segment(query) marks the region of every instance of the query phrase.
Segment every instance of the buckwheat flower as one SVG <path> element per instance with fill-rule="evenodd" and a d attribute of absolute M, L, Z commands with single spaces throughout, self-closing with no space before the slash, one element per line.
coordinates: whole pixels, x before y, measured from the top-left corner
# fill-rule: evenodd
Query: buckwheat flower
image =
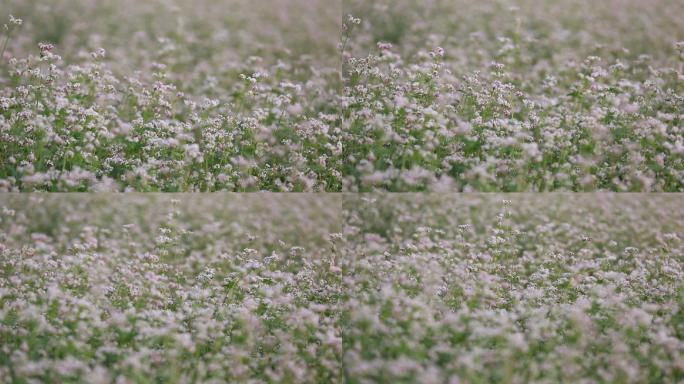
<path fill-rule="evenodd" d="M 392 45 L 391 43 L 383 42 L 378 42 L 377 45 L 378 49 L 379 49 L 382 51 L 388 51 L 392 49 Z"/>
<path fill-rule="evenodd" d="M 459 121 L 458 121 L 456 126 L 455 129 L 455 133 L 461 135 L 466 135 L 471 133 L 473 128 L 471 123 L 467 121 L 461 120 Z"/>
<path fill-rule="evenodd" d="M 9 15 L 9 20 L 10 24 L 17 26 L 21 26 L 23 22 L 23 20 L 19 18 L 15 18 L 13 15 Z"/>
<path fill-rule="evenodd" d="M 676 50 L 683 54 L 684 54 L 684 41 L 679 41 L 681 42 L 676 42 L 674 45 Z"/>
<path fill-rule="evenodd" d="M 439 57 L 443 57 L 445 53 L 445 50 L 441 47 L 436 47 L 433 51 L 435 55 Z"/>
<path fill-rule="evenodd" d="M 93 191 L 100 192 L 115 192 L 119 190 L 119 186 L 115 180 L 111 178 L 107 177 L 103 177 L 98 181 L 94 183 L 92 187 Z"/>
<path fill-rule="evenodd" d="M 54 45 L 49 43 L 39 43 L 39 48 L 41 52 L 41 53 L 45 53 L 50 52 L 54 49 Z"/>
<path fill-rule="evenodd" d="M 626 246 L 623 252 L 626 255 L 633 255 L 639 252 L 639 249 L 635 247 L 629 246 L 627 248 Z"/>
<path fill-rule="evenodd" d="M 361 19 L 353 16 L 350 13 L 347 18 L 348 22 L 355 25 L 360 25 L 361 23 Z"/>
<path fill-rule="evenodd" d="M 323 168 L 327 167 L 326 166 L 327 156 L 325 155 L 323 155 L 318 158 L 318 164 Z"/>
<path fill-rule="evenodd" d="M 669 241 L 679 241 L 680 239 L 679 235 L 676 233 L 665 233 L 664 235 L 663 233 L 663 238 Z"/>
<path fill-rule="evenodd" d="M 183 147 L 187 158 L 197 161 L 202 161 L 202 154 L 200 150 L 200 148 L 198 144 L 185 144 Z"/>
<path fill-rule="evenodd" d="M 303 106 L 299 103 L 297 103 L 287 107 L 287 112 L 292 115 L 301 115 L 304 110 Z"/>
<path fill-rule="evenodd" d="M 523 351 L 527 351 L 529 347 L 528 343 L 527 343 L 523 334 L 517 332 L 512 334 L 508 335 L 508 340 L 511 345 Z"/>
<path fill-rule="evenodd" d="M 541 161 L 541 152 L 538 147 L 537 143 L 526 143 L 522 144 L 522 149 L 526 152 L 529 157 L 533 158 L 537 161 Z"/>
<path fill-rule="evenodd" d="M 176 334 L 176 342 L 178 345 L 192 353 L 195 349 L 195 344 L 191 335 L 187 333 Z"/>
<path fill-rule="evenodd" d="M 394 97 L 394 101 L 396 108 L 400 109 L 405 107 L 409 105 L 410 102 L 409 102 L 408 98 L 407 98 L 402 95 L 397 95 Z"/>
<path fill-rule="evenodd" d="M 92 58 L 97 59 L 101 59 L 105 57 L 106 53 L 105 49 L 103 48 L 98 48 L 96 51 L 92 52 L 91 53 Z"/>

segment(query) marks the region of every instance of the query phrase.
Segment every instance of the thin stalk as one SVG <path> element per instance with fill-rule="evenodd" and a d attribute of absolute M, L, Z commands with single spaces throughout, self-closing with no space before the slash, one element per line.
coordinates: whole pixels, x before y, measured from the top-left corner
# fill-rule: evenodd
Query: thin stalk
<path fill-rule="evenodd" d="M 0 57 L 4 57 L 4 54 L 8 45 L 9 40 L 11 36 L 12 31 L 11 28 L 8 32 L 4 42 L 2 50 L 0 53 Z"/>

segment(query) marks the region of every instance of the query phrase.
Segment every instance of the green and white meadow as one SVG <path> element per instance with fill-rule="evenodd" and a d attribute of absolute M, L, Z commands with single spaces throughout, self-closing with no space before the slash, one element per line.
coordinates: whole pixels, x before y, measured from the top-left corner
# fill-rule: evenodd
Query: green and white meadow
<path fill-rule="evenodd" d="M 0 382 L 187 383 L 201 382 L 306 383 L 529 383 L 677 383 L 684 379 L 684 197 L 677 195 L 414 195 L 273 195 L 118 195 L 0 194 Z"/>
<path fill-rule="evenodd" d="M 344 142 L 348 161 L 343 169 L 347 191 L 540 191 L 561 190 L 584 191 L 681 191 L 684 180 L 684 133 L 682 125 L 684 110 L 684 2 L 667 0 L 551 1 L 520 0 L 508 1 L 435 0 L 344 0 L 344 100 L 342 105 Z"/>
<path fill-rule="evenodd" d="M 69 383 L 429 383 L 684 383 L 684 194 L 660 192 L 684 192 L 684 2 L 670 0 L 49 0 L 0 0 L 0 384 Z"/>
<path fill-rule="evenodd" d="M 349 291 L 342 334 L 345 382 L 360 383 L 676 383 L 684 380 L 684 260 L 684 198 L 680 195 L 454 195 L 359 195 L 345 202 L 350 270 L 345 277 Z"/>
<path fill-rule="evenodd" d="M 52 0 L 45 2 L 0 0 L 2 58 L 0 62 L 0 191 L 253 191 L 330 191 L 341 190 L 341 147 L 336 103 L 341 82 L 336 46 L 339 36 L 341 4 L 335 1 L 275 0 L 251 2 L 240 0 Z"/>
<path fill-rule="evenodd" d="M 341 204 L 332 197 L 321 195 L 207 195 L 135 194 L 120 198 L 110 194 L 0 195 L 0 383 L 223 383 L 227 382 L 302 383 L 339 382 L 341 367 L 340 303 L 346 294 L 335 251 L 340 235 Z"/>
<path fill-rule="evenodd" d="M 0 5 L 1 31 L 0 84 L 0 190 L 11 191 L 475 191 L 681 191 L 684 184 L 684 136 L 682 125 L 684 78 L 684 4 L 675 0 L 612 0 L 608 1 L 456 0 L 273 0 L 253 2 L 242 0 L 123 0 L 52 0 L 40 3 L 22 0 L 1 0 Z"/>

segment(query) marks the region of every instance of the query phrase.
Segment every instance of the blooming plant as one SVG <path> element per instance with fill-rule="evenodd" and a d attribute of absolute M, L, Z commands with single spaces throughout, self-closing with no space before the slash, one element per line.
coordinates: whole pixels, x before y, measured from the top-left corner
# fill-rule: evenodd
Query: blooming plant
<path fill-rule="evenodd" d="M 684 138 L 681 130 L 684 28 L 675 16 L 684 12 L 679 1 L 616 0 L 595 5 L 593 1 L 524 1 L 414 0 L 334 1 L 272 0 L 256 6 L 241 0 L 201 0 L 191 4 L 177 0 L 122 1 L 56 0 L 49 6 L 29 7 L 25 1 L 5 0 L 13 14 L 5 25 L 0 77 L 0 189 L 7 191 L 252 191 L 410 191 L 419 190 L 486 191 L 608 190 L 613 191 L 681 191 L 684 178 Z M 220 5 L 231 12 L 215 12 Z"/>
<path fill-rule="evenodd" d="M 684 192 L 684 2 L 669 0 L 192 0 L 0 0 L 0 384 L 8 383 L 605 383 L 681 383 L 684 373 L 684 195 L 594 193 L 599 192 Z M 333 194 L 186 194 L 185 192 L 342 192 Z M 459 192 L 524 192 L 507 195 Z"/>
<path fill-rule="evenodd" d="M 360 195 L 138 195 L 32 195 L 0 195 L 0 382 L 352 382 L 513 382 L 678 382 L 684 378 L 683 214 L 679 195 Z"/>
<path fill-rule="evenodd" d="M 135 194 L 122 198 L 111 195 L 30 195 L 0 195 L 0 383 L 61 382 L 109 383 L 114 382 L 216 382 L 339 382 L 341 365 L 340 300 L 345 296 L 335 249 L 339 231 L 340 204 L 328 196 L 289 197 L 284 195 L 143 195 Z"/>
<path fill-rule="evenodd" d="M 661 195 L 443 195 L 382 195 L 355 196 L 344 203 L 347 213 L 345 233 L 350 236 L 348 285 L 350 289 L 342 332 L 346 382 L 430 383 L 489 382 L 517 383 L 550 382 L 676 383 L 684 379 L 684 252 L 682 197 Z"/>
<path fill-rule="evenodd" d="M 11 16 L 5 42 L 10 42 L 0 66 L 0 190 L 9 191 L 322 191 L 342 189 L 337 163 L 341 162 L 341 146 L 334 107 L 340 80 L 335 49 L 338 29 L 335 8 L 324 2 L 294 0 L 267 2 L 256 7 L 239 0 L 187 2 L 167 1 L 161 12 L 149 2 L 72 0 L 29 9 L 23 1 L 9 1 L 9 9 L 23 15 L 25 23 Z M 74 25 L 43 25 L 46 17 Z M 231 9 L 230 16 L 215 10 L 218 5 Z M 270 20 L 271 28 L 257 27 Z M 108 23 L 124 23 L 116 28 Z"/>
<path fill-rule="evenodd" d="M 355 27 L 345 56 L 343 116 L 344 148 L 348 158 L 344 170 L 346 189 L 353 191 L 387 190 L 396 191 L 448 190 L 453 191 L 545 191 L 550 190 L 681 191 L 684 179 L 684 134 L 682 130 L 684 63 L 682 54 L 684 25 L 671 15 L 684 13 L 682 2 L 625 0 L 601 2 L 585 1 L 507 1 L 429 0 L 364 1 L 346 0 L 343 12 L 364 17 Z"/>

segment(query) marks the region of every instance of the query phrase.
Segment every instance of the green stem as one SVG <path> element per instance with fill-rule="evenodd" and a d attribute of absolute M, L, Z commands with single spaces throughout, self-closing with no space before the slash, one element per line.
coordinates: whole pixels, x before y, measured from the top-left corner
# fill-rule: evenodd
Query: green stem
<path fill-rule="evenodd" d="M 10 29 L 5 39 L 2 50 L 0 53 L 0 57 L 4 57 L 4 54 L 6 50 L 11 34 L 11 29 Z"/>

